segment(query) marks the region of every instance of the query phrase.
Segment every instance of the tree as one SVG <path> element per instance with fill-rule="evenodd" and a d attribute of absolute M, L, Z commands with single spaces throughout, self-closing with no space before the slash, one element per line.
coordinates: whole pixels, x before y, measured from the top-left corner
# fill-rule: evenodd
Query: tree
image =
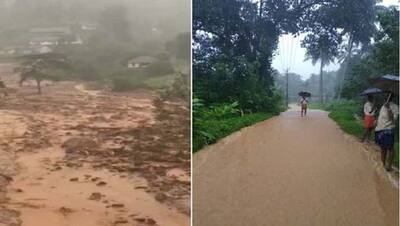
<path fill-rule="evenodd" d="M 64 55 L 60 54 L 52 53 L 46 54 L 35 54 L 18 57 L 19 60 L 22 60 L 21 65 L 16 71 L 20 73 L 20 79 L 19 83 L 21 87 L 24 81 L 28 79 L 33 79 L 37 82 L 38 94 L 41 94 L 41 82 L 46 79 L 56 81 L 60 79 L 58 76 L 53 74 L 54 70 L 61 69 L 66 71 L 71 70 L 71 66 L 69 61 Z"/>
<path fill-rule="evenodd" d="M 339 82 L 338 99 L 342 98 L 341 97 L 341 91 L 343 86 L 343 82 L 348 69 L 348 65 L 349 61 L 352 56 L 354 46 L 358 46 L 361 45 L 365 46 L 369 45 L 370 41 L 376 30 L 375 24 L 376 10 L 376 6 L 377 0 L 355 0 L 353 1 L 339 0 L 337 6 L 338 7 L 331 8 L 331 16 L 334 16 L 336 18 L 335 23 L 337 28 L 342 29 L 341 34 L 342 36 L 346 36 L 347 43 L 342 47 L 344 50 L 343 65 L 340 76 Z"/>
<path fill-rule="evenodd" d="M 222 0 L 218 1 L 198 0 L 193 3 L 193 24 L 194 56 L 193 67 L 194 90 L 200 98 L 204 100 L 206 104 L 219 101 L 217 97 L 226 100 L 236 99 L 243 90 L 239 81 L 243 82 L 247 79 L 254 79 L 246 76 L 243 69 L 247 69 L 251 65 L 258 67 L 256 76 L 258 85 L 266 92 L 267 97 L 272 97 L 274 93 L 274 83 L 272 73 L 271 61 L 280 35 L 289 33 L 296 34 L 300 32 L 311 33 L 315 36 L 309 34 L 302 44 L 309 47 L 308 56 L 316 62 L 320 59 L 320 91 L 322 100 L 323 83 L 322 76 L 323 68 L 338 56 L 338 50 L 343 44 L 343 40 L 349 40 L 347 51 L 351 53 L 353 46 L 362 43 L 367 43 L 373 33 L 373 20 L 375 0 L 357 0 L 353 1 L 339 0 L 291 0 L 287 1 L 275 0 Z M 224 65 L 224 70 L 219 70 L 218 79 L 210 77 L 217 72 L 217 66 Z"/>
<path fill-rule="evenodd" d="M 376 63 L 376 67 L 382 70 L 383 73 L 389 73 L 397 75 L 399 74 L 399 18 L 399 10 L 394 7 L 390 7 L 380 13 L 379 12 L 377 19 L 380 25 L 380 29 L 374 38 L 376 43 L 373 49 L 373 58 Z"/>
<path fill-rule="evenodd" d="M 167 51 L 174 55 L 177 59 L 186 60 L 190 60 L 191 44 L 191 39 L 190 34 L 191 33 L 187 32 L 186 33 L 182 33 L 178 34 L 176 38 L 166 43 L 165 47 Z"/>
<path fill-rule="evenodd" d="M 294 16 L 294 1 L 287 1 L 265 0 L 259 3 L 249 0 L 233 0 L 210 1 L 204 0 L 193 2 L 193 26 L 194 54 L 193 66 L 194 92 L 208 104 L 219 102 L 232 102 L 238 99 L 241 107 L 251 110 L 259 110 L 263 107 L 274 104 L 270 101 L 275 101 L 274 84 L 272 74 L 273 70 L 271 66 L 274 51 L 277 47 L 279 35 L 285 31 L 297 31 L 296 20 L 287 19 Z"/>
<path fill-rule="evenodd" d="M 300 0 L 300 5 L 310 6 L 309 10 L 304 12 L 300 26 L 301 30 L 306 33 L 310 32 L 315 33 L 317 27 L 323 28 L 332 36 L 338 36 L 340 39 L 339 45 L 336 47 L 341 49 L 341 56 L 339 57 L 342 64 L 341 79 L 339 77 L 339 94 L 338 98 L 340 98 L 340 92 L 347 69 L 347 64 L 353 53 L 354 47 L 364 47 L 369 45 L 371 37 L 374 35 L 375 30 L 375 18 L 377 6 L 376 7 L 377 0 L 356 0 L 352 1 L 344 0 L 332 0 L 328 1 L 323 0 L 302 4 Z M 302 6 L 299 7 L 301 10 Z"/>
<path fill-rule="evenodd" d="M 308 34 L 302 42 L 302 47 L 306 48 L 306 60 L 311 60 L 313 64 L 316 64 L 319 60 L 320 64 L 319 93 L 319 99 L 320 103 L 323 103 L 323 70 L 324 66 L 329 65 L 332 61 L 333 63 L 338 54 L 338 47 L 341 41 L 341 37 L 333 30 L 328 30 L 322 26 L 318 26 L 312 34 Z"/>
<path fill-rule="evenodd" d="M 399 71 L 399 10 L 393 6 L 389 8 L 381 9 L 377 16 L 378 27 L 378 31 L 374 37 L 374 44 L 362 51 L 359 51 L 349 59 L 348 66 L 349 69 L 346 73 L 346 78 L 343 83 L 342 97 L 351 99 L 355 97 L 363 90 L 369 87 L 371 79 L 385 74 L 391 74 L 398 75 Z"/>

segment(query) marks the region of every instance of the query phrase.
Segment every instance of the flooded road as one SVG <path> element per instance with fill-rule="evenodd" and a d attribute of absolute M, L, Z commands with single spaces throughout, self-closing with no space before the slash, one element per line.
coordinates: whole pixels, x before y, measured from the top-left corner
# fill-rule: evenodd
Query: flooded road
<path fill-rule="evenodd" d="M 17 87 L 18 76 L 12 73 L 12 65 L 0 65 L 0 76 L 7 86 L 17 91 L 0 99 L 0 225 L 15 226 L 108 226 L 131 225 L 137 226 L 156 225 L 186 226 L 190 224 L 190 155 L 189 137 L 190 113 L 187 104 L 180 102 L 157 101 L 156 96 L 150 91 L 144 90 L 125 93 L 113 93 L 106 89 L 90 89 L 94 84 L 71 82 L 63 82 L 49 83 L 43 87 L 41 96 L 35 93 L 35 86 L 28 83 L 23 87 Z"/>
<path fill-rule="evenodd" d="M 326 112 L 311 109 L 306 117 L 301 118 L 299 108 L 293 108 L 279 116 L 244 129 L 193 155 L 194 225 L 203 226 L 237 225 L 284 226 L 292 225 L 301 226 L 391 226 L 398 225 L 398 190 L 375 159 L 375 150 L 366 150 L 363 145 L 342 132 Z"/>

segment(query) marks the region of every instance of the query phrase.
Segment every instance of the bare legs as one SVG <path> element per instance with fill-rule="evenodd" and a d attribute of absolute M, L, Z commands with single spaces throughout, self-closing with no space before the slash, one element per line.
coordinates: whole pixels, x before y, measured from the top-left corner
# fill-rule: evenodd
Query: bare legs
<path fill-rule="evenodd" d="M 375 128 L 365 128 L 365 130 L 362 140 L 361 140 L 362 142 L 369 141 L 373 130 Z"/>
<path fill-rule="evenodd" d="M 394 157 L 394 151 L 393 147 L 389 147 L 391 148 L 382 148 L 381 154 L 381 158 L 383 165 L 387 171 L 391 171 L 392 169 L 392 165 Z"/>
<path fill-rule="evenodd" d="M 306 116 L 307 110 L 307 108 L 301 108 L 301 117 Z"/>

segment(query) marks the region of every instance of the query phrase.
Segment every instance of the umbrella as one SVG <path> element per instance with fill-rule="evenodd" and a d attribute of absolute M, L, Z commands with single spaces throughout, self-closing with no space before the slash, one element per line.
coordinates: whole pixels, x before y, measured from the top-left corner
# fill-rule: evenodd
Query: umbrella
<path fill-rule="evenodd" d="M 311 93 L 304 91 L 302 91 L 298 93 L 299 96 L 306 97 L 311 97 Z"/>
<path fill-rule="evenodd" d="M 393 93 L 397 95 L 399 94 L 399 77 L 394 75 L 390 75 L 388 74 L 375 79 L 373 81 L 374 86 L 384 91 L 387 91 Z"/>
<path fill-rule="evenodd" d="M 373 94 L 379 94 L 384 92 L 381 89 L 372 87 L 373 88 L 369 88 L 365 90 L 359 95 L 364 96 L 365 96 Z"/>

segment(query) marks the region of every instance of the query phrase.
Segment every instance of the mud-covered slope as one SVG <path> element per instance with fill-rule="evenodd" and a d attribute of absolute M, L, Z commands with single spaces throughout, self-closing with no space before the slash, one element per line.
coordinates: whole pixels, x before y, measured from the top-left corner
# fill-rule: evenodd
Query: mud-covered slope
<path fill-rule="evenodd" d="M 0 73 L 7 86 L 17 89 L 14 93 L 0 100 L 0 113 L 4 116 L 0 122 L 0 126 L 11 128 L 16 125 L 15 133 L 7 137 L 0 133 L 0 148 L 10 157 L 6 159 L 14 168 L 11 173 L 6 173 L 14 180 L 8 185 L 7 202 L 2 202 L 2 207 L 17 211 L 8 213 L 15 221 L 22 220 L 22 225 L 72 225 L 77 222 L 93 225 L 189 225 L 190 191 L 190 118 L 188 104 L 181 102 L 164 102 L 157 100 L 155 95 L 147 91 L 119 94 L 103 90 L 94 91 L 86 89 L 86 85 L 74 82 L 59 82 L 44 86 L 42 95 L 36 95 L 34 86 L 28 85 L 21 88 L 16 86 L 17 77 L 3 68 Z"/>

